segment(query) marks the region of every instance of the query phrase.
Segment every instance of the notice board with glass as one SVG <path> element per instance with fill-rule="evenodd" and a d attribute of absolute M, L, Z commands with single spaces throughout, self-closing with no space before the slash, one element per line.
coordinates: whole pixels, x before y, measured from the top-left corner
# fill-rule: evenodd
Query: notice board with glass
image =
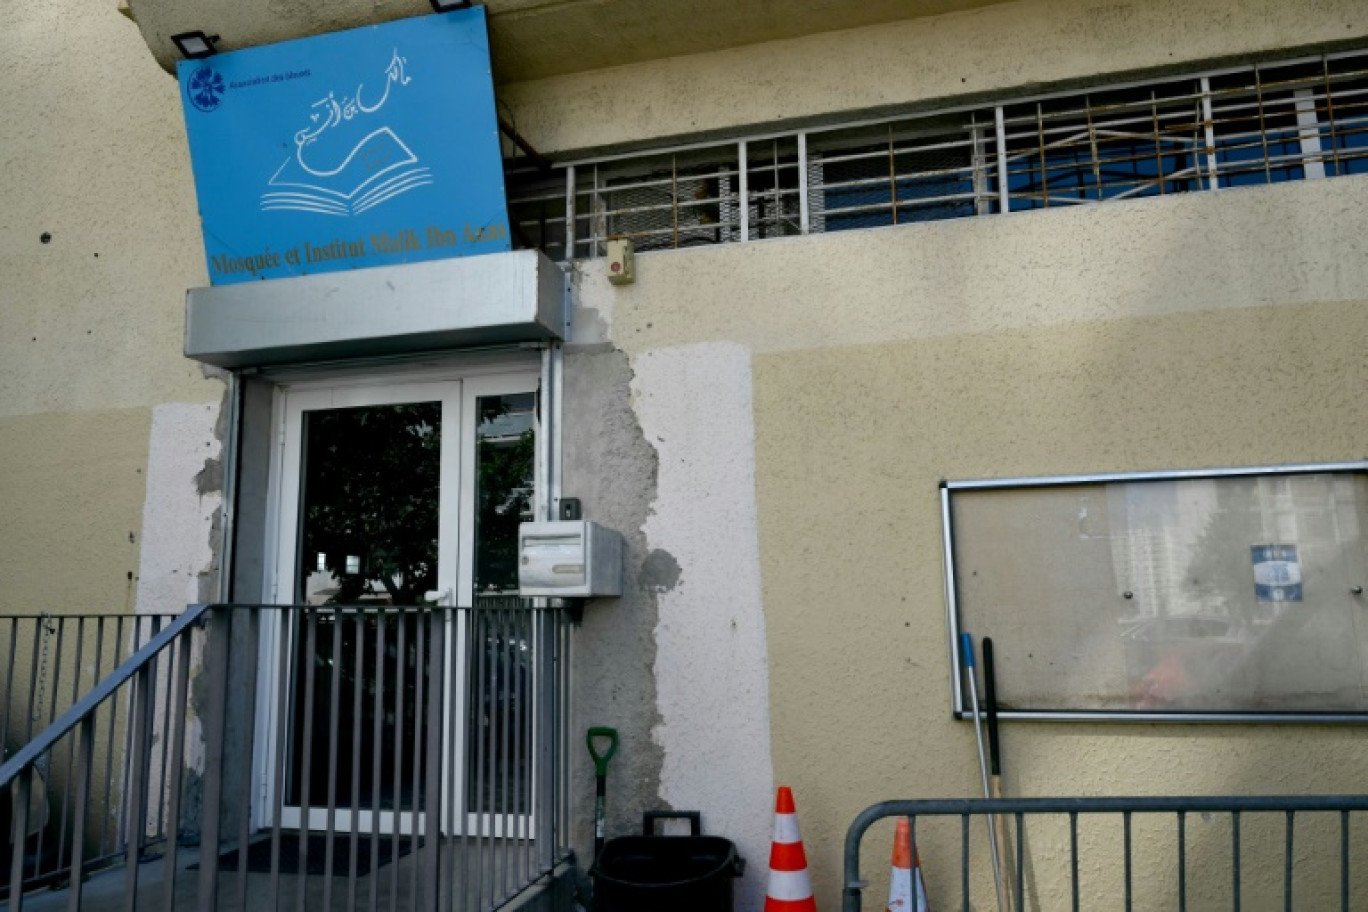
<path fill-rule="evenodd" d="M 999 712 L 1004 718 L 1232 721 L 1368 721 L 1368 469 L 1365 463 L 1071 477 L 949 482 L 942 487 L 954 712 L 965 715 L 969 702 L 958 644 L 960 632 L 993 639 Z"/>

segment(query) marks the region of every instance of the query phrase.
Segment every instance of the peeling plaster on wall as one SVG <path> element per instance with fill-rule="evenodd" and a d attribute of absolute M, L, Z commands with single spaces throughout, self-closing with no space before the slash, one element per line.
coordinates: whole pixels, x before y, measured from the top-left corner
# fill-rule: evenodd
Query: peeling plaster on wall
<path fill-rule="evenodd" d="M 581 303 L 571 313 L 571 330 L 573 349 L 577 351 L 596 349 L 602 346 L 611 346 L 612 297 L 596 296 L 594 303 L 599 306 L 591 306 L 583 302 L 585 267 L 584 261 L 576 261 L 569 266 L 573 298 Z M 595 271 L 596 284 L 605 284 L 601 272 Z"/>
<path fill-rule="evenodd" d="M 202 598 L 201 575 L 213 567 L 219 513 L 222 505 L 220 491 L 202 492 L 200 482 L 220 460 L 220 442 L 215 430 L 220 409 L 218 403 L 179 403 L 156 406 L 152 414 L 136 609 L 137 613 L 177 613 Z"/>
<path fill-rule="evenodd" d="M 221 493 L 223 484 L 223 463 L 221 458 L 206 459 L 204 465 L 199 473 L 195 476 L 196 490 L 202 495 Z"/>
<path fill-rule="evenodd" d="M 679 582 L 682 570 L 674 556 L 657 548 L 649 553 L 641 568 L 640 584 L 645 588 L 655 592 L 663 592 L 673 590 Z"/>
<path fill-rule="evenodd" d="M 773 774 L 771 765 L 767 652 L 760 586 L 750 352 L 746 346 L 722 342 L 643 352 L 633 360 L 635 405 L 646 438 L 658 451 L 657 497 L 644 530 L 652 551 L 640 575 L 642 586 L 654 585 L 659 613 L 655 670 L 661 721 L 652 734 L 664 752 L 660 794 L 675 808 L 702 810 L 706 830 L 734 840 L 751 865 L 738 890 L 738 909 L 758 909 L 763 901 L 772 809 Z"/>
<path fill-rule="evenodd" d="M 620 746 L 608 770 L 606 832 L 609 837 L 640 832 L 642 811 L 669 807 L 661 792 L 662 747 L 651 737 L 660 720 L 655 682 L 657 593 L 641 581 L 650 550 L 643 531 L 657 490 L 657 453 L 647 442 L 632 406 L 632 368 L 627 355 L 609 342 L 613 301 L 600 274 L 585 285 L 580 263 L 570 264 L 572 292 L 571 335 L 565 348 L 563 439 L 563 496 L 581 498 L 585 517 L 622 533 L 624 540 L 624 592 L 620 598 L 591 601 L 586 606 L 581 627 L 574 633 L 572 734 L 577 740 L 588 726 L 609 725 L 620 731 Z M 571 820 L 593 820 L 594 770 L 586 750 L 577 748 L 571 752 Z M 579 859 L 586 864 L 592 855 L 591 831 L 585 826 L 570 834 Z"/>
<path fill-rule="evenodd" d="M 564 426 L 564 495 L 581 499 L 585 517 L 622 533 L 625 543 L 623 596 L 588 602 L 581 626 L 575 633 L 572 658 L 573 700 L 571 771 L 572 820 L 593 820 L 594 770 L 580 739 L 588 726 L 607 725 L 619 730 L 620 746 L 608 769 L 606 834 L 613 836 L 639 832 L 642 811 L 662 807 L 660 781 L 663 753 L 650 734 L 660 721 L 653 675 L 656 655 L 653 633 L 657 619 L 656 593 L 637 582 L 649 551 L 643 529 L 656 492 L 656 453 L 645 440 L 631 406 L 631 369 L 625 354 L 596 339 L 584 346 L 567 346 L 565 358 Z M 591 831 L 580 826 L 570 834 L 579 858 L 586 863 L 592 855 Z"/>
<path fill-rule="evenodd" d="M 222 527 L 223 514 L 221 492 L 218 497 L 220 506 L 214 510 L 210 519 L 210 527 L 207 535 L 211 553 L 211 561 L 202 568 L 197 577 L 197 602 L 212 602 L 220 599 L 219 555 L 219 546 L 222 541 Z"/>
<path fill-rule="evenodd" d="M 136 605 L 137 614 L 182 612 L 188 604 L 216 598 L 216 549 L 220 539 L 223 471 L 221 444 L 224 427 L 223 409 L 216 403 L 178 403 L 156 406 L 152 411 Z M 196 830 L 200 800 L 199 776 L 204 770 L 205 746 L 199 708 L 206 704 L 194 698 L 203 686 L 203 641 L 199 641 L 190 657 L 195 691 L 187 706 L 185 765 L 191 776 L 186 819 L 190 830 Z M 157 717 L 152 734 L 159 744 L 165 733 L 166 718 Z M 151 775 L 162 775 L 160 753 L 154 751 Z M 169 667 L 159 668 L 159 687 L 169 687 Z"/>

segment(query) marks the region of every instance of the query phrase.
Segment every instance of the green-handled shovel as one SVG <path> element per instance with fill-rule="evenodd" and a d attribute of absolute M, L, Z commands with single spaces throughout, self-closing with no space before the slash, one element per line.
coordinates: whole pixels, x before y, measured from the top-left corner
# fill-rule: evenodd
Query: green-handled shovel
<path fill-rule="evenodd" d="M 586 734 L 586 742 L 588 750 L 594 763 L 596 775 L 596 793 L 594 859 L 597 860 L 604 846 L 606 799 L 606 779 L 609 762 L 617 750 L 619 739 L 616 729 L 609 727 L 590 727 Z M 606 746 L 601 752 L 596 743 L 606 740 Z"/>

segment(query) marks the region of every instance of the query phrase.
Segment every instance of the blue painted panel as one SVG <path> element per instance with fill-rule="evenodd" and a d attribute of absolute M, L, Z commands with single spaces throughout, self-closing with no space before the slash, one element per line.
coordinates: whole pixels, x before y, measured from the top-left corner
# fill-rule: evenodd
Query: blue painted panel
<path fill-rule="evenodd" d="M 223 284 L 510 250 L 507 212 L 483 7 L 420 17 L 180 62 L 179 77 L 211 284 Z"/>

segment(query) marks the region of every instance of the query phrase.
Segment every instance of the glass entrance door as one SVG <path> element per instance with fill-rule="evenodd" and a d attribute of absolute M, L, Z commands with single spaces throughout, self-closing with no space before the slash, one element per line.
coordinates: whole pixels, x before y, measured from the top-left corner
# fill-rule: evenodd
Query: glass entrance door
<path fill-rule="evenodd" d="M 274 580 L 277 622 L 267 634 L 266 693 L 278 713 L 271 747 L 258 819 L 291 828 L 416 833 L 430 783 L 443 781 L 444 829 L 453 830 L 452 804 L 459 799 L 470 810 L 483 804 L 464 782 L 467 738 L 483 740 L 484 707 L 469 711 L 470 679 L 481 650 L 469 648 L 473 609 L 479 603 L 515 597 L 517 523 L 530 518 L 535 497 L 535 374 L 501 374 L 455 380 L 291 389 L 282 394 Z M 429 771 L 439 762 L 441 779 Z"/>
<path fill-rule="evenodd" d="M 465 401 L 475 417 L 475 445 L 467 470 L 475 504 L 468 517 L 473 552 L 470 611 L 462 614 L 468 644 L 463 671 L 468 708 L 462 758 L 464 833 L 495 837 L 525 837 L 532 833 L 531 806 L 533 775 L 533 694 L 539 665 L 534 615 L 523 609 L 517 595 L 517 525 L 534 517 L 534 487 L 527 482 L 535 476 L 534 392 L 507 392 L 494 386 L 469 384 Z"/>

